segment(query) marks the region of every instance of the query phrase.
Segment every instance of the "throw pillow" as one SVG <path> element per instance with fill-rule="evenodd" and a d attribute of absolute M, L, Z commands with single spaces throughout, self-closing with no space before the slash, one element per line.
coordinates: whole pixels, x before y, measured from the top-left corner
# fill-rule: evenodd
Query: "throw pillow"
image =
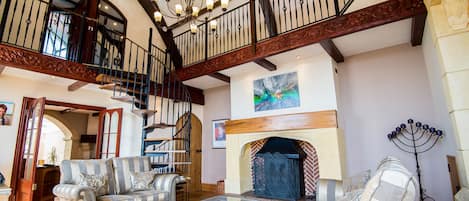
<path fill-rule="evenodd" d="M 80 173 L 80 180 L 79 185 L 82 186 L 86 186 L 92 188 L 95 192 L 97 196 L 100 196 L 108 194 L 108 187 L 109 189 L 107 178 L 105 175 L 96 175 Z"/>
<path fill-rule="evenodd" d="M 132 183 L 131 191 L 135 192 L 136 191 L 152 190 L 153 188 L 153 181 L 155 177 L 156 173 L 153 171 L 150 171 L 146 172 L 132 172 L 130 173 L 131 185 Z"/>

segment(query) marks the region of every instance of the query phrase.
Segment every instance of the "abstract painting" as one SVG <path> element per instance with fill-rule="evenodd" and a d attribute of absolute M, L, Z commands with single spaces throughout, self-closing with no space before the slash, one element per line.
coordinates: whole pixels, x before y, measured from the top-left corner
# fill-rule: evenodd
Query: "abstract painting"
<path fill-rule="evenodd" d="M 225 122 L 228 120 L 226 119 L 223 119 L 219 120 L 213 120 L 212 123 L 212 144 L 213 148 L 225 148 L 226 146 L 226 139 L 225 126 Z"/>
<path fill-rule="evenodd" d="M 288 108 L 299 107 L 300 103 L 297 72 L 291 72 L 293 73 L 288 73 L 269 77 L 257 80 L 254 81 L 254 103 L 256 112 Z"/>

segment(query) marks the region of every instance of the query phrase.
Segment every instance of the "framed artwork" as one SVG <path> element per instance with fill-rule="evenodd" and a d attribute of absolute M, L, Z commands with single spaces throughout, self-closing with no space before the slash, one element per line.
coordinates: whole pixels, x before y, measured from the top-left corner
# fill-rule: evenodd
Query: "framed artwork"
<path fill-rule="evenodd" d="M 215 148 L 226 148 L 226 141 L 225 122 L 229 119 L 221 119 L 219 120 L 213 120 L 212 123 L 212 147 Z"/>
<path fill-rule="evenodd" d="M 284 74 L 278 75 L 256 80 L 255 79 L 253 88 L 254 92 L 254 106 L 256 112 L 288 108 L 299 107 L 300 103 L 297 72 L 293 72 Z"/>
<path fill-rule="evenodd" d="M 12 102 L 0 101 L 0 126 L 7 126 L 11 125 L 11 123 L 14 111 L 14 103 Z"/>

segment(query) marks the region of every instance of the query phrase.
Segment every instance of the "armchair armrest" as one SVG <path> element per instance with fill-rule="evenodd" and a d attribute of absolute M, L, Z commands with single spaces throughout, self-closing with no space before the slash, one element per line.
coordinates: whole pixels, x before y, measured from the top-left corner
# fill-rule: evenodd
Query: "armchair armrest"
<path fill-rule="evenodd" d="M 94 190 L 88 187 L 76 185 L 68 184 L 57 184 L 53 189 L 53 194 L 59 198 L 64 200 L 79 201 L 77 200 L 90 201 L 96 201 L 96 196 Z"/>
<path fill-rule="evenodd" d="M 329 179 L 319 179 L 316 186 L 316 201 L 336 201 L 343 197 L 344 195 L 342 181 Z"/>
<path fill-rule="evenodd" d="M 155 177 L 154 182 L 154 189 L 161 192 L 169 192 L 170 197 L 170 201 L 176 201 L 176 184 L 184 181 L 184 177 L 177 175 L 179 174 L 160 174 Z"/>

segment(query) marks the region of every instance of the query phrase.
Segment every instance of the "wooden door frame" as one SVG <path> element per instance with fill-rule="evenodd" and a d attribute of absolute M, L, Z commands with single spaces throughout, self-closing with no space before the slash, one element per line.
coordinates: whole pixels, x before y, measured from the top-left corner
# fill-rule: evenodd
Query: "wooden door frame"
<path fill-rule="evenodd" d="M 26 104 L 31 104 L 32 100 L 37 99 L 35 98 L 27 97 L 23 97 L 20 120 L 19 124 L 14 156 L 13 163 L 13 167 L 20 167 L 24 146 L 24 140 L 26 136 L 25 134 L 26 122 L 25 114 L 28 105 Z M 78 109 L 91 110 L 101 111 L 107 109 L 104 107 L 94 106 L 79 104 L 65 102 L 50 100 L 46 98 L 45 105 L 50 105 L 59 106 L 70 107 Z M 12 171 L 11 178 L 10 182 L 11 194 L 8 201 L 14 201 L 16 196 L 18 184 L 20 178 L 18 174 L 21 172 L 19 168 L 13 168 Z"/>
<path fill-rule="evenodd" d="M 96 155 L 96 159 L 101 159 L 102 153 L 102 149 L 101 151 L 103 139 L 102 141 L 102 139 L 104 131 L 104 126 L 106 122 L 104 122 L 106 114 L 110 112 L 110 117 L 109 121 L 111 124 L 112 118 L 112 113 L 117 112 L 119 116 L 118 125 L 118 132 L 116 142 L 116 149 L 115 154 L 114 152 L 115 157 L 119 157 L 120 151 L 120 139 L 122 131 L 123 110 L 123 108 L 115 108 L 113 109 L 108 109 L 100 111 L 99 120 L 99 126 L 98 130 L 96 148 L 97 146 Z M 106 153 L 109 154 L 109 146 L 110 134 L 108 130 L 108 141 L 107 149 Z M 111 125 L 109 123 L 109 130 L 111 129 Z"/>

